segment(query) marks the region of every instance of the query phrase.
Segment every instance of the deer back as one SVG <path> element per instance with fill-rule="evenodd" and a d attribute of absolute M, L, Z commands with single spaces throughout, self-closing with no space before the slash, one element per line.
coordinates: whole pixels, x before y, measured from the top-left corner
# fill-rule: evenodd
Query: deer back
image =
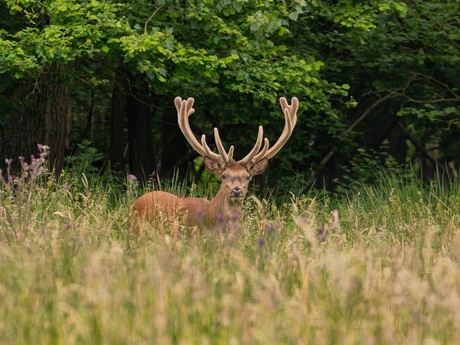
<path fill-rule="evenodd" d="M 174 218 L 177 209 L 180 202 L 180 198 L 173 194 L 161 191 L 153 191 L 145 194 L 138 198 L 133 204 L 130 209 L 131 230 L 137 230 L 141 224 L 154 222 L 162 219 L 166 220 L 170 220 Z"/>
<path fill-rule="evenodd" d="M 173 225 L 175 221 L 182 223 L 189 228 L 197 227 L 202 228 L 206 222 L 206 207 L 209 203 L 208 199 L 200 198 L 180 198 L 173 194 L 161 191 L 153 191 L 143 195 L 136 200 L 131 207 L 130 211 L 131 229 L 137 232 L 141 226 L 147 224 L 160 223 L 164 223 L 169 226 Z"/>

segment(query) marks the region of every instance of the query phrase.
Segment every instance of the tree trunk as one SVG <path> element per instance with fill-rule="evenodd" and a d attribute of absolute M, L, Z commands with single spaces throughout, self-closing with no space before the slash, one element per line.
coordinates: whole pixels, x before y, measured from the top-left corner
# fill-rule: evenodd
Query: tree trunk
<path fill-rule="evenodd" d="M 69 90 L 63 78 L 65 74 L 65 65 L 55 65 L 45 72 L 35 81 L 28 81 L 20 85 L 16 90 L 13 101 L 18 104 L 17 112 L 9 116 L 2 129 L 0 152 L 5 157 L 15 159 L 19 156 L 27 157 L 38 152 L 37 144 L 46 144 L 51 148 L 49 157 L 50 167 L 58 175 L 64 166 L 66 150 L 68 145 L 71 125 L 71 114 Z"/>
<path fill-rule="evenodd" d="M 180 130 L 177 120 L 177 115 L 175 109 L 167 107 L 163 109 L 162 134 L 161 167 L 161 176 L 171 176 L 175 173 L 178 173 L 181 178 L 185 177 L 187 165 L 189 158 L 187 155 L 187 144 L 184 136 Z"/>
<path fill-rule="evenodd" d="M 128 79 L 130 87 L 127 96 L 126 103 L 128 126 L 129 163 L 130 173 L 134 174 L 144 184 L 153 173 L 156 167 L 153 146 L 152 129 L 151 125 L 152 119 L 152 111 L 149 97 L 150 91 L 147 85 L 141 81 L 137 82 L 132 76 Z"/>
<path fill-rule="evenodd" d="M 125 172 L 126 163 L 124 152 L 127 144 L 125 138 L 124 132 L 126 108 L 126 77 L 119 69 L 116 73 L 114 83 L 112 95 L 111 126 L 111 134 L 110 155 L 111 169 L 116 172 L 121 173 Z"/>

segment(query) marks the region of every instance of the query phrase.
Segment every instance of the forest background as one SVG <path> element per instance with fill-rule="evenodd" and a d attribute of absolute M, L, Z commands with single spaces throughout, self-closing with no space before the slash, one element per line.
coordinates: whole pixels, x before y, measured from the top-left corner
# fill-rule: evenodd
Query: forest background
<path fill-rule="evenodd" d="M 299 121 L 292 137 L 257 184 L 263 187 L 274 186 L 301 193 L 313 187 L 324 188 L 340 192 L 363 182 L 371 182 L 380 166 L 396 171 L 416 170 L 422 178 L 430 178 L 437 174 L 456 176 L 460 157 L 459 109 L 460 93 L 460 3 L 456 0 L 435 1 L 413 0 L 402 1 L 384 0 L 355 1 L 277 0 L 134 1 L 4 0 L 0 4 L 0 157 L 14 159 L 36 153 L 38 143 L 51 146 L 51 161 L 57 173 L 70 169 L 105 173 L 122 178 L 130 173 L 145 181 L 154 176 L 199 180 L 206 176 L 199 158 L 191 149 L 178 128 L 173 101 L 175 96 L 194 97 L 196 113 L 191 120 L 196 135 L 205 133 L 212 144 L 212 128 L 217 126 L 226 145 L 236 145 L 236 158 L 245 155 L 254 143 L 258 124 L 264 125 L 265 135 L 272 141 L 279 137 L 284 123 L 277 101 L 280 96 L 300 98 Z"/>
<path fill-rule="evenodd" d="M 0 211 L 0 337 L 2 344 L 354 344 L 408 344 L 441 345 L 460 344 L 460 185 L 457 176 L 460 148 L 459 86 L 460 4 L 458 0 L 431 1 L 207 0 L 194 1 L 0 0 Z M 196 136 L 205 133 L 212 144 L 212 128 L 217 125 L 225 145 L 235 144 L 235 158 L 241 158 L 253 146 L 259 123 L 272 143 L 281 133 L 284 122 L 277 98 L 297 96 L 300 100 L 299 119 L 293 135 L 255 184 L 245 203 L 242 228 L 224 233 L 208 231 L 194 237 L 158 224 L 136 237 L 129 230 L 129 206 L 144 191 L 129 173 L 150 187 L 173 191 L 179 195 L 212 196 L 217 185 L 178 130 L 174 96 L 194 97 L 196 112 L 190 119 Z M 57 175 L 46 169 L 49 162 Z"/>

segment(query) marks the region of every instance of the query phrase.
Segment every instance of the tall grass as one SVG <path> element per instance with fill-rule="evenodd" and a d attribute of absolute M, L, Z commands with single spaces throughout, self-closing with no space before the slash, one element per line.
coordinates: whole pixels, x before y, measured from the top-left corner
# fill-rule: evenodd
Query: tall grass
<path fill-rule="evenodd" d="M 437 182 L 429 186 L 388 176 L 375 187 L 364 187 L 345 198 L 331 197 L 297 197 L 279 207 L 269 201 L 249 197 L 245 206 L 244 228 L 239 232 L 222 235 L 206 233 L 199 237 L 176 236 L 154 229 L 137 239 L 130 238 L 127 220 L 129 206 L 136 194 L 132 191 L 116 196 L 109 186 L 70 175 L 57 182 L 50 178 L 33 186 L 30 204 L 16 199 L 13 191 L 3 189 L 0 200 L 0 343 L 5 344 L 457 344 L 460 339 L 460 188 L 455 182 L 446 187 Z M 13 217 L 26 207 L 28 218 Z"/>

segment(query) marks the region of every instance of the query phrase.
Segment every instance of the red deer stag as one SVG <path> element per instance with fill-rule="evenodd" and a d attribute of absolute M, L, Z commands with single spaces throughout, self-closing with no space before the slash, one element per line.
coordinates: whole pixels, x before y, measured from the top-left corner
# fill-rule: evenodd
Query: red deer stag
<path fill-rule="evenodd" d="M 177 96 L 174 101 L 177 110 L 179 127 L 194 150 L 204 157 L 204 164 L 209 171 L 220 176 L 222 181 L 219 191 L 211 201 L 201 198 L 181 198 L 168 192 L 156 191 L 147 193 L 137 199 L 130 208 L 131 230 L 138 230 L 142 224 L 163 220 L 173 223 L 176 221 L 183 222 L 187 228 L 212 229 L 219 227 L 223 232 L 233 226 L 238 227 L 242 216 L 242 207 L 249 183 L 253 176 L 261 174 L 266 169 L 269 159 L 276 155 L 285 144 L 291 135 L 297 121 L 298 99 L 293 96 L 290 106 L 284 97 L 280 98 L 281 107 L 285 117 L 285 125 L 281 135 L 277 142 L 270 149 L 268 138 L 263 139 L 263 129 L 260 125 L 256 144 L 246 157 L 238 161 L 234 161 L 233 154 L 234 149 L 232 145 L 227 152 L 221 142 L 218 129 L 214 127 L 214 136 L 218 154 L 212 151 L 207 144 L 205 134 L 201 138 L 201 143 L 196 139 L 190 127 L 188 117 L 195 112 L 193 108 L 194 99 L 189 97 L 186 101 Z"/>

